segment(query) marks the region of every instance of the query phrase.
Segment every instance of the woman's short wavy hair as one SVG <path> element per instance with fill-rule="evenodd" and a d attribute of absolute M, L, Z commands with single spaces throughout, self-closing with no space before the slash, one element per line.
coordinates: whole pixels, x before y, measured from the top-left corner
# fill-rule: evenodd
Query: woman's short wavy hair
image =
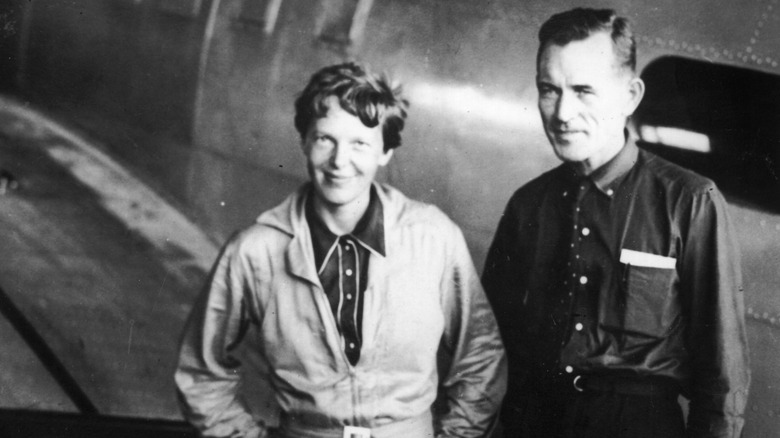
<path fill-rule="evenodd" d="M 392 86 L 386 76 L 375 75 L 359 64 L 352 62 L 348 62 L 322 68 L 312 76 L 308 84 L 295 101 L 295 127 L 304 140 L 313 121 L 326 115 L 328 108 L 326 101 L 331 95 L 337 98 L 342 109 L 359 118 L 366 127 L 373 127 L 382 124 L 383 141 L 385 151 L 399 147 L 401 143 L 401 134 L 407 113 L 408 103 L 402 96 L 400 86 Z"/>
<path fill-rule="evenodd" d="M 634 74 L 636 67 L 636 46 L 632 28 L 628 19 L 618 16 L 614 10 L 607 9 L 576 8 L 571 10 L 556 14 L 550 17 L 541 27 L 538 35 L 540 44 L 537 55 L 537 66 L 544 50 L 551 45 L 563 46 L 573 41 L 584 40 L 594 33 L 599 32 L 605 32 L 611 36 L 615 56 L 619 66 Z"/>

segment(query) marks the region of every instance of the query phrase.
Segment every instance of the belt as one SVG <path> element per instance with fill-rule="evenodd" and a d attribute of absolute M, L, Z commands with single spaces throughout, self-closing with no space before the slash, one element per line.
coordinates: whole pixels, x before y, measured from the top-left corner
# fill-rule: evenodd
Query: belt
<path fill-rule="evenodd" d="M 675 397 L 679 395 L 680 391 L 679 385 L 672 378 L 653 376 L 637 377 L 596 375 L 583 374 L 574 376 L 572 383 L 573 388 L 578 392 L 588 392 L 588 391 L 629 395 L 667 397 Z"/>
<path fill-rule="evenodd" d="M 430 411 L 426 412 L 418 416 L 370 428 L 370 438 L 430 438 L 434 437 L 432 421 L 432 415 Z M 345 427 L 327 427 L 303 424 L 292 416 L 283 414 L 280 419 L 280 425 L 276 436 L 283 438 L 343 438 Z"/>

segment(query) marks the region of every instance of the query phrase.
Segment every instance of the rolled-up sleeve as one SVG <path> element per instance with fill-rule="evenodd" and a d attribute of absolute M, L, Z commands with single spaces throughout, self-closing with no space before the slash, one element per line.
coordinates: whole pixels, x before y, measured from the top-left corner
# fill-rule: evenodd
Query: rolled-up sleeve
<path fill-rule="evenodd" d="M 458 228 L 448 240 L 449 259 L 442 283 L 442 294 L 446 323 L 443 344 L 444 353 L 448 359 L 441 384 L 445 393 L 447 411 L 440 419 L 438 436 L 467 438 L 486 436 L 495 424 L 498 411 L 506 390 L 506 379 L 507 367 L 504 349 L 493 312 L 485 296 L 462 234 Z"/>
<path fill-rule="evenodd" d="M 687 338 L 687 344 L 691 357 L 690 413 L 688 419 L 688 437 L 720 437 L 737 438 L 741 434 L 750 378 L 745 323 L 740 261 L 740 256 L 734 232 L 726 211 L 726 203 L 721 194 L 713 186 L 693 200 L 690 218 L 690 228 L 686 238 L 681 278 L 683 290 L 687 295 L 690 308 L 690 328 Z"/>
<path fill-rule="evenodd" d="M 263 437 L 266 431 L 250 416 L 247 408 L 237 395 L 240 381 L 240 364 L 231 354 L 231 350 L 240 340 L 249 322 L 247 298 L 250 290 L 250 272 L 247 262 L 241 258 L 238 244 L 235 239 L 226 245 L 214 266 L 203 291 L 195 304 L 184 330 L 175 377 L 180 402 L 184 416 L 191 423 L 206 437 Z"/>

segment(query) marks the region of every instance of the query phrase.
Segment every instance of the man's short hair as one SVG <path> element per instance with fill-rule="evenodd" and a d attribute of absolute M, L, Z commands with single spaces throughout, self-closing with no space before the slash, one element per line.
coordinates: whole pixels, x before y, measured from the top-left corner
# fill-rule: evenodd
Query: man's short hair
<path fill-rule="evenodd" d="M 359 64 L 350 62 L 322 68 L 313 75 L 308 84 L 295 101 L 295 127 L 304 140 L 312 122 L 318 118 L 325 117 L 328 110 L 326 101 L 331 95 L 337 98 L 342 109 L 359 118 L 364 125 L 372 128 L 381 123 L 385 151 L 399 147 L 401 143 L 401 132 L 404 126 L 408 102 L 402 97 L 400 86 L 394 88 L 386 77 L 375 75 Z"/>
<path fill-rule="evenodd" d="M 608 9 L 577 8 L 553 15 L 541 27 L 538 35 L 540 43 L 537 55 L 537 66 L 544 50 L 551 45 L 563 46 L 571 42 L 583 40 L 597 32 L 606 32 L 611 36 L 615 56 L 619 66 L 633 73 L 636 69 L 636 46 L 631 25 L 628 19 L 623 17 L 618 17 L 614 10 Z"/>

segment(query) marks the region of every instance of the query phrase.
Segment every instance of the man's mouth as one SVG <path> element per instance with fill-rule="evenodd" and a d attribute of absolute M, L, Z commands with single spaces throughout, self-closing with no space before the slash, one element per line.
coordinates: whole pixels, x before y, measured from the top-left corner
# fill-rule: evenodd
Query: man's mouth
<path fill-rule="evenodd" d="M 563 130 L 559 129 L 555 129 L 553 132 L 553 136 L 561 141 L 568 141 L 585 134 L 585 131 L 572 129 L 567 129 Z"/>
<path fill-rule="evenodd" d="M 576 134 L 583 133 L 583 131 L 575 129 L 554 129 L 553 131 L 555 135 L 562 136 L 572 135 Z"/>

